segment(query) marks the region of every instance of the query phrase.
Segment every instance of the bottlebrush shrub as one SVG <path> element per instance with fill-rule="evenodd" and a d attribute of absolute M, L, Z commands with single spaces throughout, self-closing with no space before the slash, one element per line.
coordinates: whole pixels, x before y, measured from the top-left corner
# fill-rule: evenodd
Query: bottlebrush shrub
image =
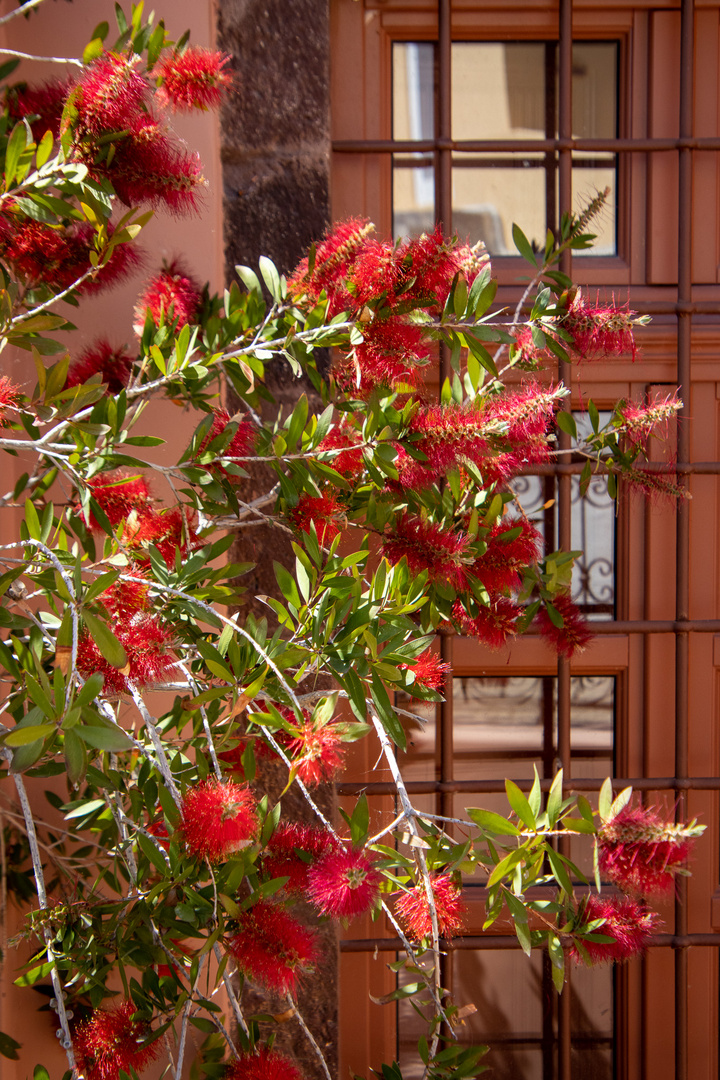
<path fill-rule="evenodd" d="M 488 256 L 438 232 L 393 244 L 360 219 L 335 225 L 286 280 L 266 258 L 258 271 L 244 267 L 221 299 L 190 277 L 182 257 L 155 268 L 127 320 L 128 341 L 77 349 L 62 307 L 134 264 L 148 204 L 186 212 L 197 200 L 201 166 L 169 131 L 162 106 L 213 106 L 228 83 L 226 58 L 168 40 L 163 26 L 144 23 L 139 5 L 128 20 L 117 7 L 118 40 L 100 26 L 78 74 L 43 87 L 7 87 L 2 143 L 6 182 L 0 201 L 1 343 L 34 352 L 36 387 L 0 378 L 0 449 L 30 462 L 13 491 L 0 494 L 22 526 L 0 546 L 1 761 L 15 790 L 35 873 L 37 898 L 29 899 L 27 874 L 8 876 L 28 914 L 26 936 L 37 946 L 23 976 L 29 987 L 46 980 L 69 1065 L 93 1080 L 138 1070 L 161 1052 L 172 1074 L 213 1078 L 299 1075 L 271 1046 L 274 1015 L 321 1056 L 323 1039 L 298 1013 L 297 988 L 324 976 L 322 940 L 306 919 L 346 921 L 369 914 L 407 946 L 408 984 L 414 984 L 428 1026 L 421 1049 L 432 1075 L 477 1075 L 482 1049 L 438 1043 L 456 1008 L 441 988 L 439 938 L 462 933 L 460 883 L 479 870 L 488 889 L 488 925 L 505 913 L 525 950 L 548 948 L 558 991 L 566 952 L 586 962 L 625 958 L 645 945 L 657 922 L 638 897 L 672 887 L 700 827 L 666 822 L 603 785 L 595 811 L 585 799 L 564 799 L 560 773 L 545 801 L 537 777 L 525 795 L 509 781 L 507 815 L 471 807 L 455 821 L 422 817 L 404 786 L 397 758 L 406 747 L 407 700 L 438 701 L 451 671 L 438 655 L 436 633 L 472 635 L 487 648 L 502 648 L 527 630 L 568 658 L 589 645 L 589 631 L 572 599 L 573 553 L 544 550 L 539 517 L 525 513 L 512 482 L 530 467 L 555 461 L 559 429 L 585 459 L 582 492 L 597 468 L 614 495 L 620 483 L 667 494 L 676 486 L 645 459 L 654 434 L 665 436 L 678 399 L 621 401 L 603 426 L 591 402 L 589 438 L 577 440 L 566 388 L 554 374 L 555 359 L 634 357 L 637 320 L 625 306 L 587 301 L 555 268 L 563 251 L 588 244 L 585 228 L 601 197 L 579 218 L 565 217 L 557 243 L 536 259 L 518 228 L 514 236 L 530 264 L 527 316 L 492 311 L 494 288 Z M 321 813 L 313 789 L 343 775 L 349 743 L 372 739 L 398 789 L 385 817 L 361 796 L 332 821 Z M 271 523 L 292 544 L 295 566 L 276 565 L 277 587 L 261 620 L 243 602 L 243 578 L 253 567 L 226 562 L 234 536 Z M 558 855 L 555 838 L 572 832 L 599 848 L 598 869 L 634 895 L 620 902 L 587 892 L 580 871 Z M 177 461 L 157 456 L 159 438 L 135 434 L 135 420 L 167 397 L 180 407 L 189 438 Z M 316 387 L 319 412 L 301 395 L 294 408 L 274 410 L 264 368 L 280 357 Z M 440 340 L 449 347 L 452 374 L 433 401 L 425 377 Z M 273 796 L 279 772 L 306 802 L 309 819 L 295 820 Z M 31 809 L 55 777 L 53 807 L 34 824 Z M 539 880 L 557 887 L 556 902 L 528 900 Z M 333 347 L 335 360 L 327 378 L 319 373 L 315 353 Z M 256 988 L 282 1001 L 253 1016 Z"/>

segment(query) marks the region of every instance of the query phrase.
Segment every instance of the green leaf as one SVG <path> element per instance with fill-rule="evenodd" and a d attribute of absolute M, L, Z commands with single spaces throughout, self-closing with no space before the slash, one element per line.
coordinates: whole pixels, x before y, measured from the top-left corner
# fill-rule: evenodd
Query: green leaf
<path fill-rule="evenodd" d="M 270 293 L 274 300 L 279 301 L 282 299 L 282 295 L 280 279 L 277 269 L 272 261 L 265 256 L 260 256 L 258 263 L 261 274 Z"/>
<path fill-rule="evenodd" d="M 104 658 L 115 668 L 122 669 L 126 667 L 129 662 L 124 648 L 106 624 L 96 616 L 83 611 L 83 619 L 91 636 Z"/>
<path fill-rule="evenodd" d="M 477 825 L 484 830 L 497 835 L 510 835 L 517 836 L 521 834 L 517 827 L 497 813 L 477 808 L 468 807 L 466 812 Z"/>
<path fill-rule="evenodd" d="M 540 781 L 536 766 L 533 764 L 534 775 L 534 779 L 532 787 L 528 797 L 528 802 L 532 812 L 536 818 L 540 811 L 542 798 Z"/>
<path fill-rule="evenodd" d="M 94 748 L 109 752 L 121 752 L 129 749 L 132 744 L 126 733 L 119 726 L 89 725 L 80 725 L 73 729 L 83 742 Z"/>
<path fill-rule="evenodd" d="M 571 413 L 567 411 L 561 410 L 557 412 L 555 419 L 558 428 L 562 431 L 577 439 L 577 428 L 575 420 Z"/>
<path fill-rule="evenodd" d="M 550 827 L 554 828 L 561 808 L 562 798 L 563 769 L 560 769 L 553 780 L 548 797 L 547 806 L 547 814 Z"/>
<path fill-rule="evenodd" d="M 31 140 L 29 129 L 25 122 L 20 121 L 14 128 L 8 141 L 5 157 L 5 190 L 11 188 L 15 178 L 21 156 Z"/>
<path fill-rule="evenodd" d="M 511 852 L 496 865 L 489 878 L 487 884 L 488 888 L 491 888 L 518 865 L 525 860 L 527 853 L 524 846 Z"/>
<path fill-rule="evenodd" d="M 599 792 L 598 805 L 599 814 L 602 822 L 606 822 L 610 817 L 613 798 L 611 778 L 607 777 L 604 781 Z"/>
<path fill-rule="evenodd" d="M 530 263 L 535 268 L 537 268 L 537 261 L 531 245 L 523 232 L 517 224 L 513 222 L 512 229 L 513 240 L 518 251 L 526 261 Z"/>
<path fill-rule="evenodd" d="M 87 765 L 87 755 L 83 744 L 74 729 L 65 732 L 64 739 L 64 750 L 67 775 L 73 787 L 78 787 L 85 777 Z"/>
<path fill-rule="evenodd" d="M 55 724 L 49 723 L 43 724 L 36 724 L 25 727 L 17 727 L 4 736 L 3 741 L 5 745 L 12 747 L 22 747 L 30 744 L 36 741 L 45 739 L 49 735 L 57 730 Z"/>
<path fill-rule="evenodd" d="M 536 818 L 525 795 L 521 790 L 512 780 L 506 779 L 505 786 L 508 800 L 511 807 L 528 829 L 536 830 Z"/>
<path fill-rule="evenodd" d="M 103 41 L 100 37 L 95 37 L 84 47 L 82 59 L 84 64 L 89 64 L 103 53 Z"/>
<path fill-rule="evenodd" d="M 295 580 L 288 570 L 278 561 L 273 562 L 275 573 L 278 584 L 283 595 L 288 602 L 297 612 L 302 606 L 302 601 Z"/>
<path fill-rule="evenodd" d="M 381 723 L 392 740 L 402 749 L 406 749 L 406 738 L 404 730 L 392 706 L 387 692 L 381 680 L 373 670 L 371 678 L 372 684 L 371 696 L 376 708 Z"/>
<path fill-rule="evenodd" d="M 369 828 L 369 809 L 367 799 L 365 794 L 361 794 L 354 809 L 350 820 L 351 838 L 354 847 L 359 847 L 364 845 L 367 839 Z"/>

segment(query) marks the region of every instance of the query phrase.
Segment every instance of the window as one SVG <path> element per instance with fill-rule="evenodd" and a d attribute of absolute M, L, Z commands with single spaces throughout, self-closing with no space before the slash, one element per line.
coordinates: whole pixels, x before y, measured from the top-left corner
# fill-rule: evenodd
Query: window
<path fill-rule="evenodd" d="M 675 805 L 709 825 L 690 879 L 664 907 L 665 932 L 643 962 L 613 971 L 574 971 L 560 1001 L 549 994 L 544 957 L 528 962 L 505 927 L 483 935 L 482 881 L 467 881 L 471 926 L 446 959 L 445 981 L 459 1005 L 476 1005 L 459 1036 L 491 1044 L 494 1075 L 525 1079 L 712 1080 L 718 1075 L 720 900 L 718 797 L 720 790 L 720 505 L 720 374 L 718 170 L 720 98 L 720 2 L 676 0 L 601 3 L 597 0 L 454 0 L 336 0 L 333 10 L 333 217 L 366 214 L 384 234 L 422 231 L 435 221 L 488 244 L 500 283 L 498 302 L 514 306 L 523 289 L 508 232 L 514 219 L 537 240 L 593 186 L 611 187 L 610 207 L 601 220 L 600 247 L 575 262 L 573 275 L 591 291 L 631 298 L 633 308 L 653 315 L 637 363 L 619 360 L 561 373 L 573 388 L 573 408 L 581 413 L 588 396 L 601 408 L 622 396 L 642 400 L 656 388 L 680 385 L 686 409 L 677 429 L 677 468 L 694 498 L 674 506 L 622 499 L 618 511 L 577 501 L 578 463 L 521 478 L 528 505 L 537 511 L 551 548 L 580 534 L 591 549 L 572 587 L 594 621 L 596 638 L 581 658 L 557 665 L 532 635 L 497 655 L 459 636 L 442 640 L 456 675 L 447 703 L 416 729 L 403 765 L 414 798 L 429 811 L 451 815 L 463 805 L 494 806 L 507 775 L 528 786 L 534 760 L 545 779 L 562 762 L 569 788 L 593 796 L 608 771 L 652 803 Z M 411 1010 L 369 1003 L 394 988 L 386 963 L 396 947 L 390 926 L 351 926 L 341 949 L 341 1009 L 344 1015 L 341 1070 L 399 1055 L 407 1078 L 417 1069 Z M 370 760 L 359 759 L 354 790 L 366 789 L 373 809 L 392 812 L 391 787 Z"/>

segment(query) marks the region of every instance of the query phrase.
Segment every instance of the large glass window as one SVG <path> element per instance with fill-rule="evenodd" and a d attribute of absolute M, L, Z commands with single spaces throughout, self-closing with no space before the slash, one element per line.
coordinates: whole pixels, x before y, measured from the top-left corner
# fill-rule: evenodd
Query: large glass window
<path fill-rule="evenodd" d="M 471 144 L 454 152 L 452 172 L 453 225 L 459 236 L 474 243 L 481 239 L 493 255 L 513 255 L 512 222 L 522 221 L 527 235 L 544 245 L 546 231 L 557 219 L 557 152 L 531 145 L 557 136 L 557 46 L 555 42 L 453 42 L 451 96 L 453 141 Z M 618 136 L 618 43 L 611 41 L 574 43 L 573 52 L 572 137 L 580 139 L 612 139 Z M 395 42 L 393 48 L 393 139 L 414 141 L 431 140 L 435 134 L 435 44 L 426 42 Z M 394 154 L 393 183 L 393 216 L 395 237 L 433 229 L 436 216 L 433 152 Z M 573 155 L 573 194 L 575 209 L 582 208 L 598 190 L 610 189 L 611 194 L 599 226 L 595 255 L 616 254 L 617 163 L 612 152 L 582 152 Z M 518 153 L 491 145 L 508 140 L 521 140 L 529 144 Z"/>

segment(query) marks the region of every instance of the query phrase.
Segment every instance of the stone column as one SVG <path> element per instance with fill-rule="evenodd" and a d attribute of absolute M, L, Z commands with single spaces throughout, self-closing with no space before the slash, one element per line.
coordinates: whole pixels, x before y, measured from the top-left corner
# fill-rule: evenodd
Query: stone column
<path fill-rule="evenodd" d="M 269 256 L 283 273 L 291 271 L 313 242 L 322 236 L 329 222 L 329 0 L 217 0 L 217 47 L 232 55 L 235 86 L 221 117 L 221 148 L 223 168 L 226 278 L 232 280 L 236 263 L 257 267 L 259 255 Z M 332 1076 L 337 1073 L 337 937 L 331 923 L 321 928 L 322 960 L 314 977 L 308 978 L 298 996 L 299 1009 L 326 1057 Z M 285 532 L 265 527 L 244 532 L 233 549 L 233 559 L 253 561 L 257 568 L 241 580 L 251 597 L 258 593 L 277 593 L 272 560 L 291 566 L 295 561 Z M 308 1080 L 323 1076 L 319 1063 L 295 1020 L 278 1024 L 276 1045 L 296 1058 Z M 300 393 L 311 390 L 307 380 L 294 380 L 287 364 L 275 362 L 267 370 L 266 383 L 278 401 L 289 408 Z M 248 988 L 248 1012 L 285 1013 L 287 1003 Z M 277 800 L 287 780 L 286 768 L 263 765 L 262 781 L 272 801 Z M 314 816 L 294 788 L 282 798 L 284 816 L 312 822 Z M 267 489 L 267 477 L 255 469 L 243 489 L 243 498 Z M 333 794 L 329 786 L 315 794 L 325 814 L 333 815 Z M 271 610 L 252 601 L 241 610 L 272 618 Z"/>

